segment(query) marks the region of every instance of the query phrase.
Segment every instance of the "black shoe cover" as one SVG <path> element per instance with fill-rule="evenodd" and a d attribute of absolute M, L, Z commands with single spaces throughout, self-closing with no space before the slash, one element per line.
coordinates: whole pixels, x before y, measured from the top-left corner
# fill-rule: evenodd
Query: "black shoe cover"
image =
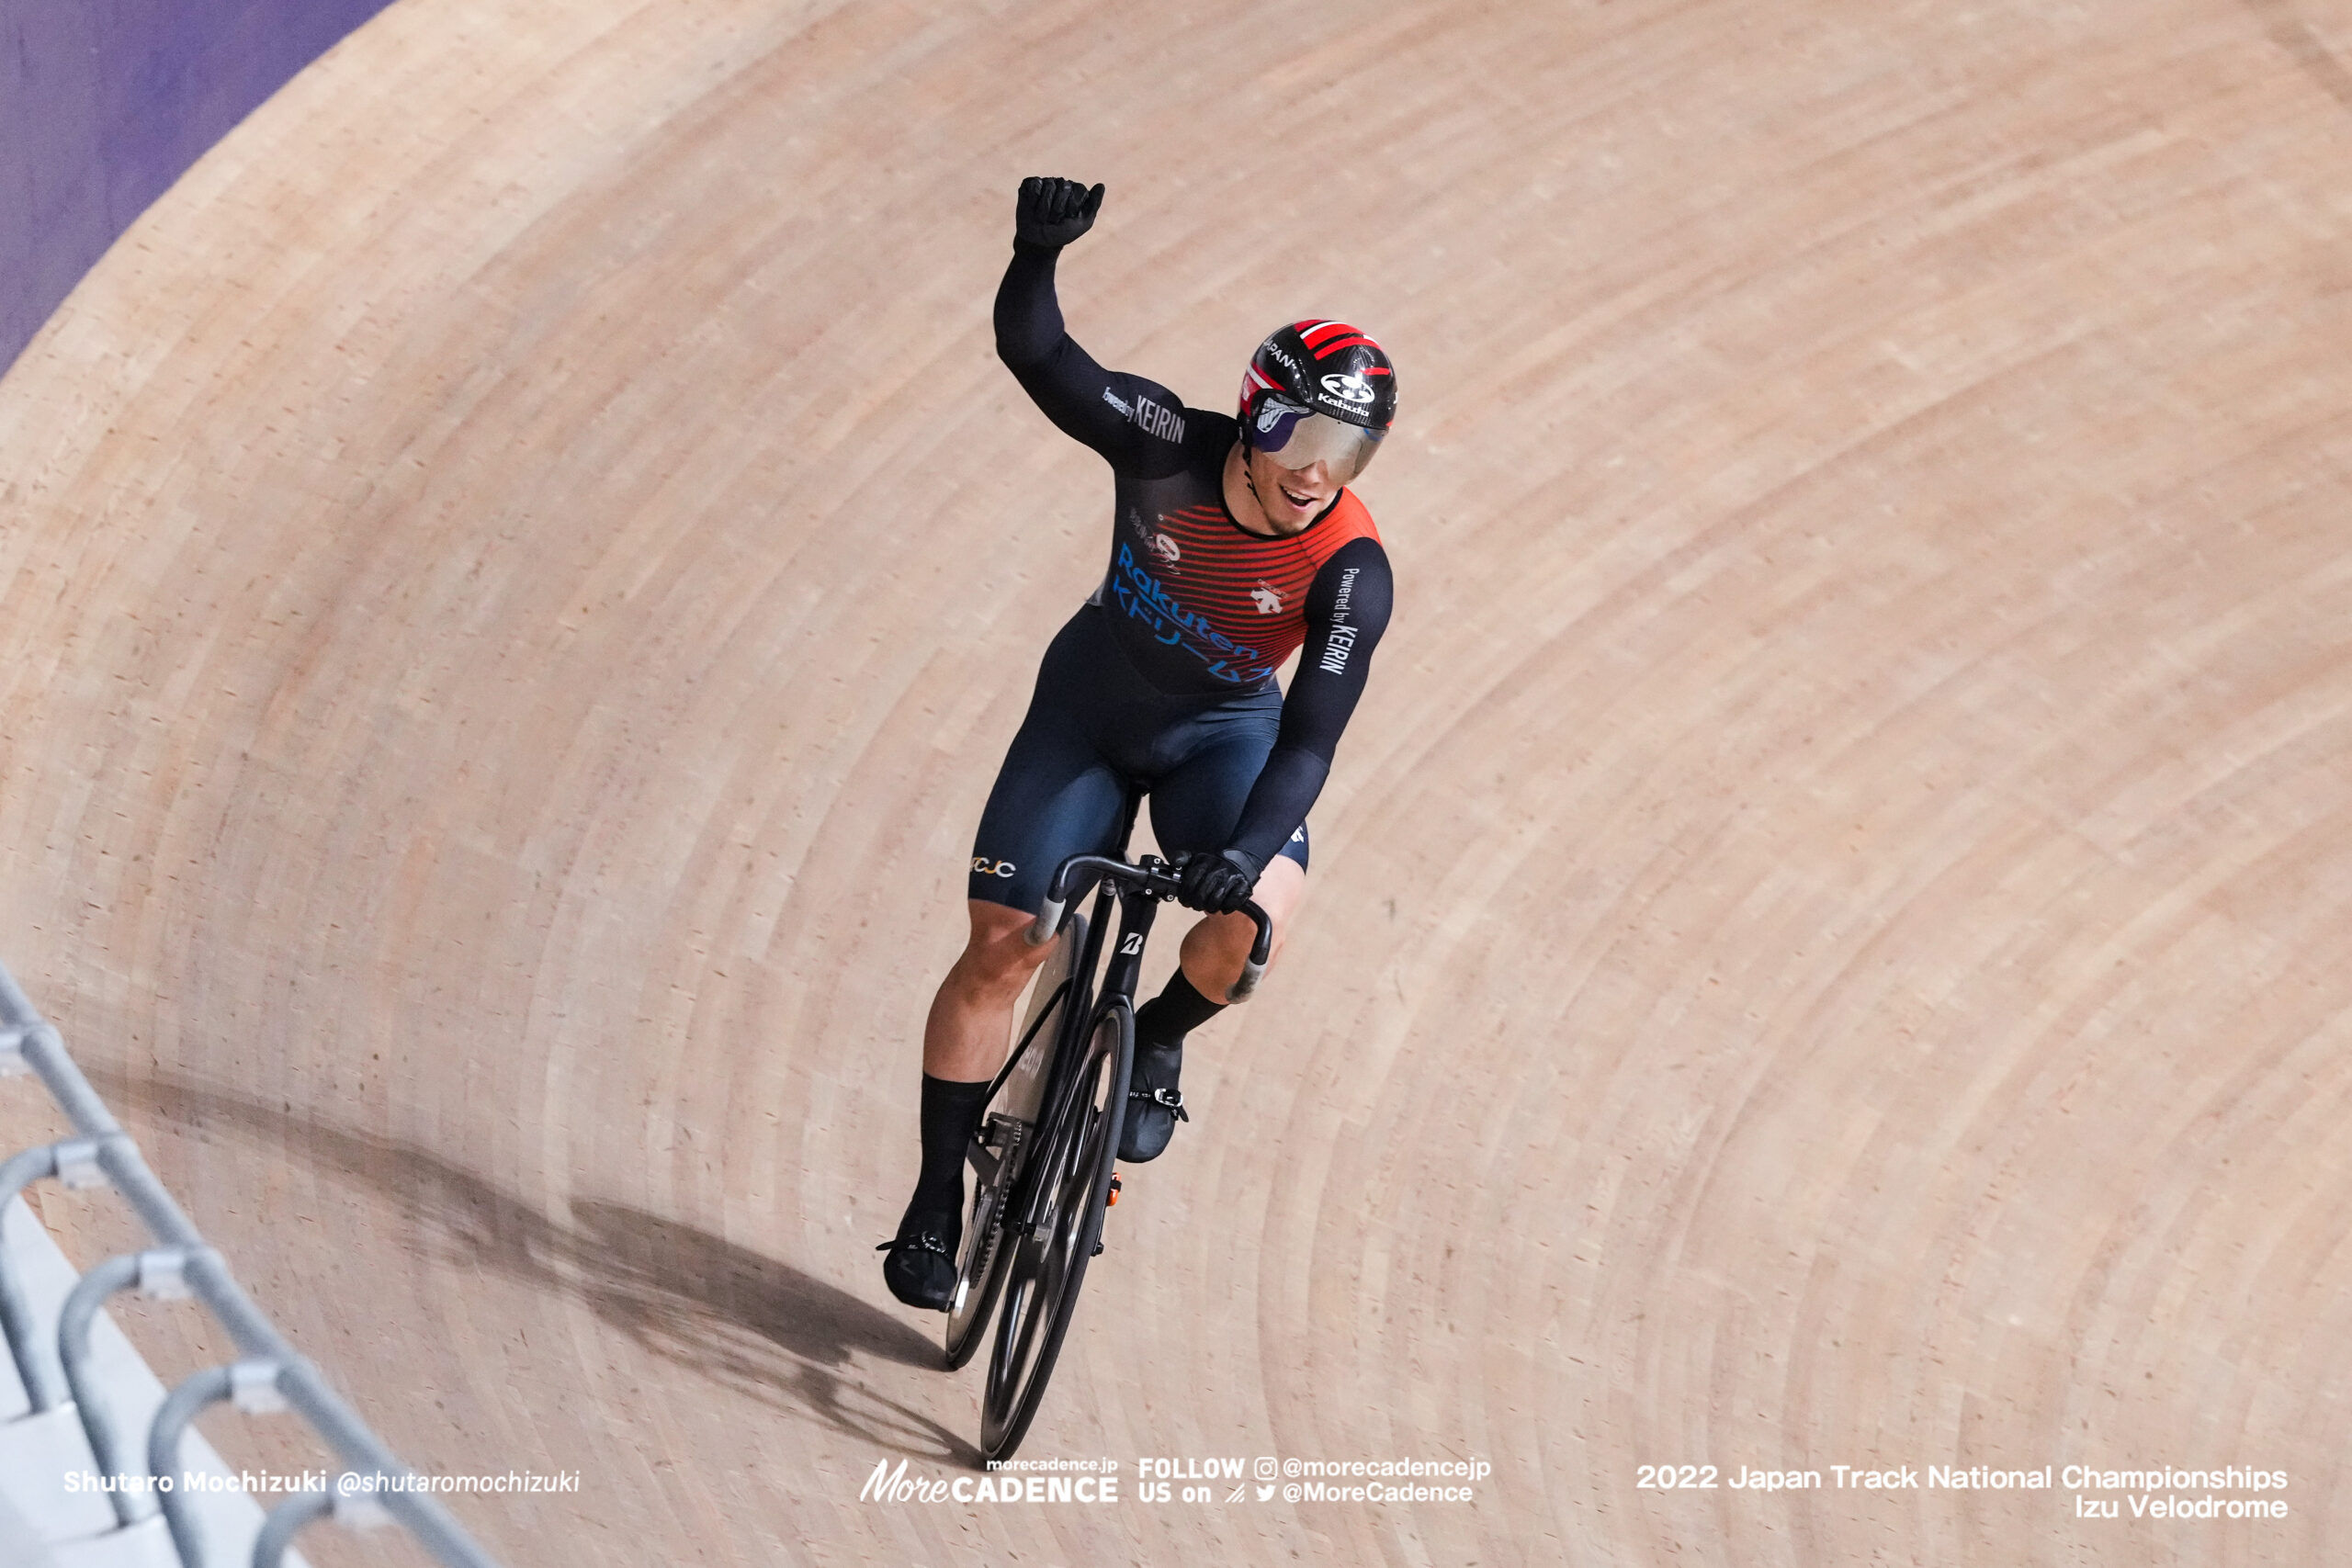
<path fill-rule="evenodd" d="M 956 1273 L 956 1248 L 960 1237 L 960 1219 L 952 1216 L 910 1217 L 896 1238 L 876 1248 L 887 1253 L 883 1265 L 884 1279 L 893 1296 L 905 1304 L 923 1310 L 946 1311 L 952 1301 Z"/>
<path fill-rule="evenodd" d="M 1170 1047 L 1138 1048 L 1131 1077 L 1131 1087 L 1118 1154 L 1121 1159 L 1136 1164 L 1148 1161 L 1162 1154 L 1170 1141 L 1176 1122 L 1189 1119 L 1177 1089 L 1182 1061 L 1182 1041 Z"/>

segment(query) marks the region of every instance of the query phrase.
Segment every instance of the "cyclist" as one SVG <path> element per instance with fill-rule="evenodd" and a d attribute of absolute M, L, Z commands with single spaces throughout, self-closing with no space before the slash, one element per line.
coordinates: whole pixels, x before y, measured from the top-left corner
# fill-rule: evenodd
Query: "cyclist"
<path fill-rule="evenodd" d="M 1115 484 L 1112 556 L 1104 581 L 1049 643 L 1032 700 L 983 810 L 967 882 L 969 938 L 933 1000 L 924 1032 L 920 1178 L 884 1263 L 888 1289 L 910 1306 L 947 1306 L 962 1224 L 964 1156 L 1009 1043 L 1013 1004 L 1046 952 L 1023 941 L 1052 872 L 1066 856 L 1114 848 L 1130 788 L 1148 793 L 1158 843 L 1181 867 L 1181 902 L 1204 915 L 1183 938 L 1178 972 L 1136 1015 L 1136 1066 L 1120 1158 L 1153 1159 L 1186 1116 L 1178 1085 L 1185 1036 L 1218 1013 L 1255 934 L 1238 907 L 1252 897 L 1272 919 L 1277 945 L 1306 886 L 1307 812 L 1322 785 L 1391 611 L 1391 570 L 1369 513 L 1346 487 L 1374 454 L 1396 408 L 1394 368 L 1378 343 L 1343 321 L 1307 320 L 1279 328 L 1259 346 L 1244 375 L 1238 419 L 1185 405 L 1158 383 L 1101 367 L 1066 333 L 1054 289 L 1057 255 L 1093 224 L 1104 187 L 1033 176 L 1018 191 L 1013 254 L 993 305 L 997 352 L 1049 421 L 1109 461 Z M 1286 698 L 1274 670 L 1305 648 Z"/>

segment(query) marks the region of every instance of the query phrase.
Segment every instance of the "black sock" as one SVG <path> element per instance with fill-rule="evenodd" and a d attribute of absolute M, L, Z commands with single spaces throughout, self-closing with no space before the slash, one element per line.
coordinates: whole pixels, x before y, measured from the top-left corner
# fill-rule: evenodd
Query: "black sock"
<path fill-rule="evenodd" d="M 1222 1011 L 1224 1004 L 1208 999 L 1192 984 L 1180 967 L 1159 995 L 1138 1009 L 1136 1017 L 1136 1049 L 1165 1049 L 1181 1043 L 1184 1036 Z"/>
<path fill-rule="evenodd" d="M 921 1115 L 922 1167 L 916 1189 L 901 1227 L 920 1218 L 933 1225 L 942 1214 L 959 1222 L 964 1194 L 962 1178 L 967 1148 L 978 1126 L 989 1081 L 960 1082 L 924 1075 L 922 1079 Z"/>

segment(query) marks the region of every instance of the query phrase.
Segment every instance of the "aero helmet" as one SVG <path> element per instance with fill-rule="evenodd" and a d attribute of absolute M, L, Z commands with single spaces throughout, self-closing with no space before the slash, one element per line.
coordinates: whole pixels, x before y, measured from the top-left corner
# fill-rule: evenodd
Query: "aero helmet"
<path fill-rule="evenodd" d="M 1261 344 L 1245 373 L 1240 398 L 1241 438 L 1247 446 L 1273 455 L 1286 467 L 1301 468 L 1323 459 L 1334 479 L 1344 484 L 1361 473 L 1390 426 L 1396 404 L 1395 376 L 1387 355 L 1373 338 L 1345 322 L 1308 319 L 1278 329 Z"/>

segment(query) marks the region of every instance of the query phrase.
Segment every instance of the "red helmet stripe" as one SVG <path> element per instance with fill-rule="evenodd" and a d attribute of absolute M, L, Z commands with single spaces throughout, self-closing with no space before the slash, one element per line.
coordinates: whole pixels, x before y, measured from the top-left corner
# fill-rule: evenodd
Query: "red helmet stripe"
<path fill-rule="evenodd" d="M 1349 323 L 1338 321 L 1298 322 L 1295 329 L 1300 333 L 1302 340 L 1318 360 L 1347 347 L 1363 345 L 1380 353 L 1378 343 Z"/>

